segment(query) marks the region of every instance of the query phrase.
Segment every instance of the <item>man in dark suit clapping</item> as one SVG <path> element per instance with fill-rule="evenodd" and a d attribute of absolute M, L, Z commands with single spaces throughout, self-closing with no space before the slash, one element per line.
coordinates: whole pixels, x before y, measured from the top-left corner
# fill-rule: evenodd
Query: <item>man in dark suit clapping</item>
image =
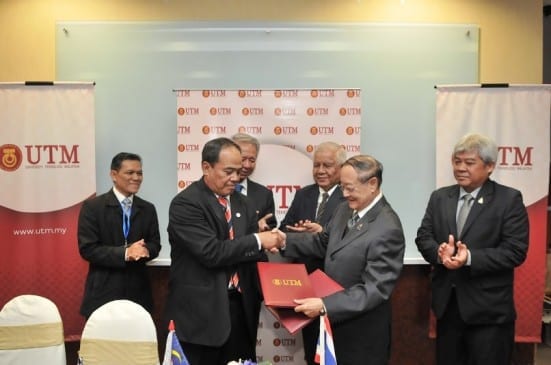
<path fill-rule="evenodd" d="M 498 150 L 494 141 L 480 134 L 469 134 L 460 139 L 454 148 L 451 158 L 454 176 L 458 184 L 440 188 L 432 193 L 417 235 L 416 244 L 424 259 L 432 265 L 432 308 L 437 319 L 436 357 L 438 365 L 502 365 L 510 363 L 514 342 L 515 313 L 513 293 L 514 269 L 525 260 L 528 248 L 529 226 L 528 218 L 521 194 L 518 190 L 501 185 L 491 180 L 490 176 L 496 165 Z"/>

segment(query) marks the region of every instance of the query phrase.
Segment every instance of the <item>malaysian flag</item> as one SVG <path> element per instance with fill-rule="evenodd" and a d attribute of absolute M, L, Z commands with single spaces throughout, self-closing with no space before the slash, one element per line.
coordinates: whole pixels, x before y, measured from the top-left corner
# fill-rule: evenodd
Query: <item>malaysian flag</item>
<path fill-rule="evenodd" d="M 169 331 L 166 344 L 165 353 L 162 365 L 190 365 L 185 355 L 175 332 L 174 322 L 171 319 L 169 326 Z"/>
<path fill-rule="evenodd" d="M 321 365 L 337 365 L 337 363 L 334 345 L 332 332 L 329 319 L 327 314 L 320 317 L 320 328 L 318 341 L 317 345 L 315 358 L 315 362 Z"/>

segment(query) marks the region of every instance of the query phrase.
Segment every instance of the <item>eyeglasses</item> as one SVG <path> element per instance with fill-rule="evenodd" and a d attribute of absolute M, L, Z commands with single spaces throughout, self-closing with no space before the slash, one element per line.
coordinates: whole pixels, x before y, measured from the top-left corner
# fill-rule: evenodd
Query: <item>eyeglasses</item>
<path fill-rule="evenodd" d="M 365 179 L 365 182 L 357 184 L 350 184 L 345 186 L 345 185 L 340 184 L 338 185 L 341 190 L 341 191 L 351 194 L 356 191 L 359 185 L 367 184 L 367 182 L 371 179 L 377 175 L 372 175 Z"/>
<path fill-rule="evenodd" d="M 338 185 L 342 192 L 345 192 L 349 194 L 353 193 L 357 188 L 357 186 L 355 185 L 346 185 L 348 186 L 340 185 L 340 184 Z"/>

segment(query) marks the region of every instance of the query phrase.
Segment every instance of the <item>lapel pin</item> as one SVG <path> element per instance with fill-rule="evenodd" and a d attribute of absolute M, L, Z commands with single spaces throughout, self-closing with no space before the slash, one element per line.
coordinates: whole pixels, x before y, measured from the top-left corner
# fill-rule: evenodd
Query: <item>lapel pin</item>
<path fill-rule="evenodd" d="M 483 197 L 480 197 L 478 200 L 478 202 L 479 204 L 483 204 Z"/>
<path fill-rule="evenodd" d="M 357 230 L 361 230 L 361 229 L 363 225 L 363 223 L 361 223 L 357 225 L 356 228 Z"/>
<path fill-rule="evenodd" d="M 237 212 L 236 215 L 237 218 L 240 218 L 241 217 L 241 213 Z"/>

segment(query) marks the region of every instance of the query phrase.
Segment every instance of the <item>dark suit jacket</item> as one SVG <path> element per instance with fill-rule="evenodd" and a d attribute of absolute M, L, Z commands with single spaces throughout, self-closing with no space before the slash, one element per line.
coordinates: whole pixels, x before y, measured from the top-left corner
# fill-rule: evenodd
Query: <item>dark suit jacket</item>
<path fill-rule="evenodd" d="M 253 205 L 254 209 L 258 212 L 258 219 L 259 219 L 270 213 L 274 216 L 266 221 L 270 228 L 275 228 L 277 225 L 277 221 L 275 217 L 275 208 L 273 192 L 264 186 L 255 182 L 250 179 L 247 179 L 247 197 Z"/>
<path fill-rule="evenodd" d="M 89 270 L 85 285 L 84 296 L 80 310 L 81 314 L 87 317 L 100 306 L 110 301 L 118 299 L 126 299 L 131 300 L 141 305 L 151 313 L 153 306 L 152 295 L 146 262 L 158 256 L 161 247 L 157 213 L 154 205 L 134 195 L 130 223 L 130 229 L 128 237 L 129 243 L 144 239 L 148 248 L 150 257 L 136 262 L 125 262 L 125 241 L 122 228 L 122 207 L 111 189 L 106 193 L 85 201 L 81 207 L 78 223 L 78 241 L 80 254 L 89 264 Z"/>
<path fill-rule="evenodd" d="M 303 187 L 297 191 L 292 202 L 290 207 L 280 225 L 280 229 L 285 232 L 287 231 L 286 226 L 294 224 L 301 220 L 306 220 L 315 221 L 319 195 L 319 186 L 316 184 L 312 184 Z M 345 200 L 342 194 L 341 189 L 337 187 L 328 200 L 326 207 L 318 223 L 324 226 L 329 222 L 332 217 L 334 212 L 339 204 Z M 323 269 L 323 259 L 308 257 L 304 257 L 298 260 L 304 263 L 309 273 L 317 269 Z"/>
<path fill-rule="evenodd" d="M 401 221 L 383 196 L 380 201 L 362 217 L 354 227 L 342 237 L 352 212 L 345 201 L 337 207 L 331 220 L 325 227 L 324 231 L 318 234 L 306 233 L 287 233 L 285 256 L 291 257 L 315 256 L 324 259 L 325 272 L 333 279 L 343 286 L 345 290 L 323 298 L 333 329 L 338 360 L 354 358 L 354 349 L 349 349 L 350 353 L 339 353 L 337 346 L 340 328 L 346 328 L 346 335 L 361 343 L 355 349 L 365 347 L 380 336 L 378 328 L 390 326 L 390 310 L 386 311 L 386 315 L 380 315 L 379 306 L 389 306 L 390 297 L 402 268 L 405 244 Z M 388 347 L 374 350 L 385 352 L 379 357 L 385 357 Z M 356 363 L 366 363 L 367 359 L 355 359 Z"/>
<path fill-rule="evenodd" d="M 201 345 L 221 347 L 229 337 L 231 327 L 228 294 L 229 275 L 237 269 L 239 276 L 248 329 L 255 341 L 261 300 L 261 295 L 256 266 L 256 261 L 266 259 L 263 251 L 259 250 L 256 239 L 253 233 L 258 231 L 256 213 L 246 201 L 246 197 L 239 193 L 234 193 L 230 198 L 234 236 L 234 240 L 229 240 L 227 223 L 224 216 L 224 211 L 214 194 L 201 179 L 195 182 L 175 196 L 170 205 L 168 231 L 171 248 L 171 267 L 169 283 L 169 291 L 165 313 L 165 321 L 174 320 L 179 340 Z"/>
<path fill-rule="evenodd" d="M 471 254 L 471 265 L 455 270 L 449 270 L 439 263 L 437 257 L 438 244 L 448 241 L 448 235 L 452 234 L 457 238 L 456 213 L 460 186 L 455 185 L 442 188 L 432 192 L 424 217 L 417 233 L 416 244 L 423 257 L 433 266 L 432 277 L 432 307 L 437 318 L 441 317 L 445 310 L 453 285 L 455 285 L 460 314 L 465 322 L 473 324 L 492 324 L 512 322 L 516 317 L 513 298 L 513 288 L 514 268 L 522 263 L 525 259 L 528 247 L 529 226 L 527 213 L 519 191 L 488 180 L 481 188 L 473 203 L 462 233 L 460 240 L 466 244 Z"/>

